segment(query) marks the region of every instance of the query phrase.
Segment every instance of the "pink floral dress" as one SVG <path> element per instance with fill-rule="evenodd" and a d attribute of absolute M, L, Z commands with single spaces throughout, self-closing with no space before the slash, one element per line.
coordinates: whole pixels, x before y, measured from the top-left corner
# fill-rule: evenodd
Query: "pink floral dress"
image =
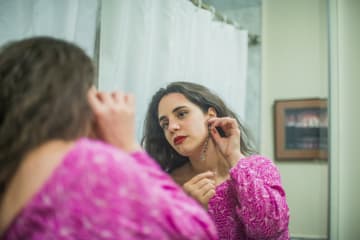
<path fill-rule="evenodd" d="M 288 223 L 289 225 L 289 211 L 284 190 L 281 185 L 280 175 L 275 165 L 268 159 L 262 156 L 255 155 L 240 160 L 237 165 L 230 170 L 230 179 L 217 186 L 215 196 L 209 200 L 209 212 L 216 224 L 220 239 L 227 240 L 273 239 L 284 240 L 289 238 Z"/>
<path fill-rule="evenodd" d="M 101 142 L 97 142 L 87 139 L 80 139 L 75 145 L 65 156 L 62 162 L 54 171 L 52 175 L 42 187 L 24 207 L 0 238 L 5 240 L 26 239 L 30 240 L 65 239 L 82 239 L 86 240 L 99 239 L 151 239 L 155 240 L 198 239 L 217 239 L 215 227 L 210 217 L 196 202 L 185 194 L 158 166 L 145 152 L 139 152 L 129 155 Z"/>

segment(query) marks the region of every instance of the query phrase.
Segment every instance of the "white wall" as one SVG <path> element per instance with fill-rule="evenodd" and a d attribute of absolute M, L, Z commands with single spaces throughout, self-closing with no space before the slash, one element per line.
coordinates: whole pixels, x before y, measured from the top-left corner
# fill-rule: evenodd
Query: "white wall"
<path fill-rule="evenodd" d="M 317 97 L 326 98 L 328 94 L 328 82 L 327 27 L 327 0 L 299 0 L 295 1 L 283 0 L 264 0 L 263 6 L 262 24 L 263 28 L 262 41 L 263 50 L 262 83 L 262 108 L 261 153 L 274 158 L 274 140 L 273 105 L 275 100 L 284 99 L 312 98 Z M 289 160 L 285 161 L 275 161 L 281 172 L 284 187 L 287 194 L 287 198 L 290 209 L 290 230 L 291 236 L 320 238 L 327 238 L 328 180 L 328 162 L 318 160 L 306 160 L 300 161 Z"/>
<path fill-rule="evenodd" d="M 356 0 L 330 0 L 331 40 L 331 122 L 331 189 L 330 187 L 331 195 L 330 219 L 331 221 L 330 240 L 355 240 L 360 238 L 360 189 L 359 185 L 360 181 L 360 163 L 359 159 L 360 153 L 359 143 L 360 125 L 360 96 L 359 92 L 360 88 L 360 30 L 359 26 L 360 20 L 360 1 Z"/>

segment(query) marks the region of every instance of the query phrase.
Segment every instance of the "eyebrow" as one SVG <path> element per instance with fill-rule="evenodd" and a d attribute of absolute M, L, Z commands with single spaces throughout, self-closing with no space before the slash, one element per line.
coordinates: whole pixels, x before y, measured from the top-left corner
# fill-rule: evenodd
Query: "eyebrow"
<path fill-rule="evenodd" d="M 187 107 L 185 106 L 179 106 L 175 108 L 172 110 L 172 113 L 174 113 L 181 109 Z M 159 122 L 160 122 L 166 118 L 166 116 L 163 116 L 159 117 Z"/>

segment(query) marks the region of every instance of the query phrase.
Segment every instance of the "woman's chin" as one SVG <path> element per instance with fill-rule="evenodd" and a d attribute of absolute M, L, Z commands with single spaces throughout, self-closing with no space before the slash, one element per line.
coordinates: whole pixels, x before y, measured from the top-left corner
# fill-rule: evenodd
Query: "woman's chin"
<path fill-rule="evenodd" d="M 175 149 L 178 154 L 184 157 L 189 157 L 191 155 L 191 151 L 189 151 L 189 150 L 182 146 L 177 146 Z"/>

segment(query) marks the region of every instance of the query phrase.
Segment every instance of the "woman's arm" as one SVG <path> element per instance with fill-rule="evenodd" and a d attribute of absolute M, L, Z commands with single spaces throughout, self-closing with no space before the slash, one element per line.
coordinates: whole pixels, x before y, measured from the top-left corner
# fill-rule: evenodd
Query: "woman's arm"
<path fill-rule="evenodd" d="M 246 158 L 241 159 L 234 167 L 230 169 L 231 182 L 236 194 L 239 205 L 236 210 L 238 215 L 245 227 L 248 236 L 257 239 L 264 239 L 276 237 L 288 229 L 289 219 L 289 211 L 286 200 L 285 192 L 282 187 L 281 182 L 280 175 L 275 165 L 268 159 L 262 156 L 251 156 Z"/>

